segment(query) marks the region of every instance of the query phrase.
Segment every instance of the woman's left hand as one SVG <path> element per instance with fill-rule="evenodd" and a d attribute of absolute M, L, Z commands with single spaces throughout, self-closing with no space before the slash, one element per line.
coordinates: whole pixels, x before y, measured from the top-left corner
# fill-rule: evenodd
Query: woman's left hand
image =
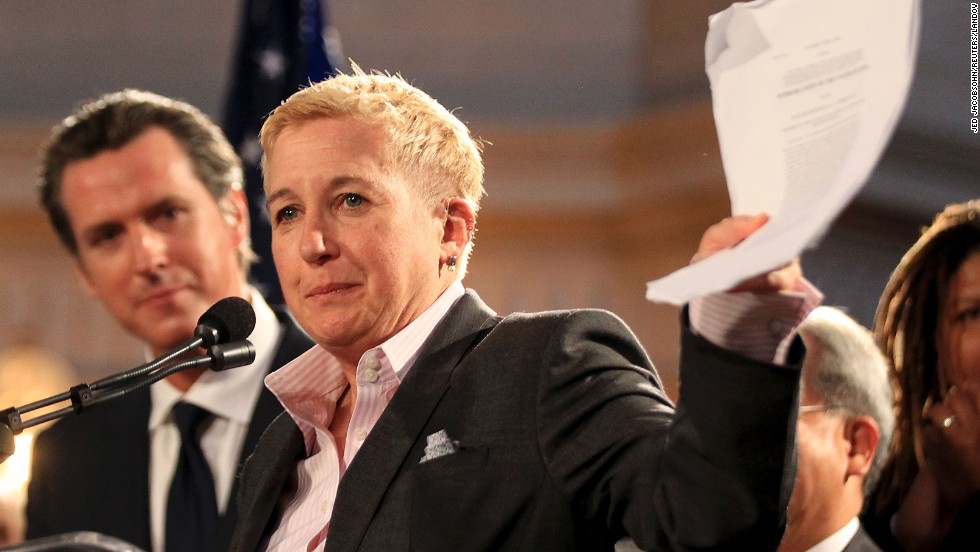
<path fill-rule="evenodd" d="M 930 422 L 923 430 L 923 444 L 927 466 L 934 476 L 944 503 L 948 507 L 958 511 L 975 494 L 980 492 L 980 382 L 968 381 L 951 390 L 942 402 L 934 404 L 925 415 Z"/>

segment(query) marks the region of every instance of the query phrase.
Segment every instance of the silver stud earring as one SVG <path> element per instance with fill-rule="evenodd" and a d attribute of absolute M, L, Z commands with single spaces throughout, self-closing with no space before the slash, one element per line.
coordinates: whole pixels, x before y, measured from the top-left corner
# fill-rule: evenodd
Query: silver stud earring
<path fill-rule="evenodd" d="M 447 261 L 447 267 L 449 272 L 455 272 L 457 267 L 457 255 L 450 255 Z"/>

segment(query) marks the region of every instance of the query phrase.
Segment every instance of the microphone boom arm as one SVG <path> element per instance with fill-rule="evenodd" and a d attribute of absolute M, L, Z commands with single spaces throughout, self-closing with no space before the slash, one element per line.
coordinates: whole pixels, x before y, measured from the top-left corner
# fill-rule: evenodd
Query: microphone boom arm
<path fill-rule="evenodd" d="M 255 314 L 249 302 L 243 298 L 232 296 L 219 300 L 200 317 L 193 338 L 159 358 L 125 372 L 100 379 L 90 385 L 84 383 L 73 387 L 69 391 L 19 407 L 13 407 L 0 411 L 0 463 L 6 460 L 14 451 L 14 435 L 21 433 L 24 429 L 67 416 L 72 413 L 79 414 L 89 407 L 112 399 L 153 383 L 179 371 L 207 365 L 218 371 L 251 363 L 255 357 L 254 347 L 246 339 L 255 327 Z M 70 406 L 23 421 L 23 414 L 62 402 L 67 400 L 72 401 Z M 207 355 L 167 366 L 185 354 L 199 347 L 207 349 Z M 138 381 L 122 387 L 134 379 Z"/>
<path fill-rule="evenodd" d="M 19 407 L 13 407 L 0 411 L 0 425 L 4 426 L 0 431 L 0 464 L 13 452 L 12 436 L 19 434 L 25 429 L 75 413 L 79 414 L 96 405 L 107 402 L 157 382 L 180 371 L 209 366 L 216 372 L 249 364 L 255 360 L 254 346 L 247 339 L 235 342 L 215 344 L 208 349 L 206 354 L 166 366 L 166 361 L 158 360 L 110 378 L 105 378 L 92 385 L 84 384 L 76 385 L 66 392 Z M 61 402 L 71 400 L 72 405 L 23 421 L 22 414 Z M 142 376 L 146 377 L 123 386 L 126 382 Z M 96 390 L 95 384 L 102 386 Z M 156 368 L 149 368 L 153 364 Z"/>

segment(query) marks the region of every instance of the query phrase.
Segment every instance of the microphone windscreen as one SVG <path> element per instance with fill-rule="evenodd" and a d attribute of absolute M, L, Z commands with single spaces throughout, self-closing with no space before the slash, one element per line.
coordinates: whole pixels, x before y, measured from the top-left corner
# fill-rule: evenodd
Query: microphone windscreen
<path fill-rule="evenodd" d="M 256 320 L 254 310 L 249 302 L 239 297 L 228 297 L 218 301 L 207 310 L 198 320 L 198 324 L 213 328 L 218 331 L 218 343 L 224 343 L 243 340 L 250 335 L 255 326 Z"/>

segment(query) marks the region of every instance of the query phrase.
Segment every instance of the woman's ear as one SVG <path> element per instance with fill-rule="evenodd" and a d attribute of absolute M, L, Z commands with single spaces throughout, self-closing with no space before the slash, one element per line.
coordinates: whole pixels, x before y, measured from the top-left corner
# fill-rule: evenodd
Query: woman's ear
<path fill-rule="evenodd" d="M 464 198 L 454 197 L 446 200 L 444 205 L 445 213 L 442 241 L 442 253 L 446 260 L 452 256 L 459 258 L 464 257 L 467 246 L 471 240 L 475 229 L 476 210 L 470 201 Z"/>

